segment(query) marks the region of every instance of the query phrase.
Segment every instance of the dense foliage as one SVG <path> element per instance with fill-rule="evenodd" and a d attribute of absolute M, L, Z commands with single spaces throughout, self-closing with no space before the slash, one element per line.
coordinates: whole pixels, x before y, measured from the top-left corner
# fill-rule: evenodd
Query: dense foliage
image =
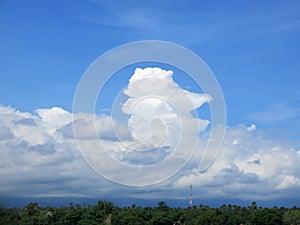
<path fill-rule="evenodd" d="M 104 201 L 98 201 L 98 204 L 94 206 L 88 205 L 73 205 L 72 203 L 67 207 L 53 208 L 55 207 L 41 207 L 36 203 L 32 202 L 23 208 L 0 208 L 0 224 L 4 225 L 96 225 L 106 224 L 117 225 L 178 225 L 182 224 L 189 225 L 282 225 L 300 225 L 300 208 L 294 207 L 289 209 L 281 207 L 266 208 L 258 207 L 254 201 L 249 207 L 242 207 L 234 205 L 223 205 L 218 208 L 211 208 L 207 206 L 200 205 L 192 208 L 171 208 L 167 206 L 165 202 L 159 202 L 156 207 L 137 207 L 135 206 L 119 208 L 110 202 Z"/>

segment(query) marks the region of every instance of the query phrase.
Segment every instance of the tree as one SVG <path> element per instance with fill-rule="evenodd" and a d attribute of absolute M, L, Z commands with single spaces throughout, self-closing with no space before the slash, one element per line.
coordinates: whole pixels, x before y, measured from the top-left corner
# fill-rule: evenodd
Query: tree
<path fill-rule="evenodd" d="M 275 207 L 271 209 L 265 208 L 258 210 L 255 212 L 255 216 L 253 217 L 252 222 L 255 225 L 282 225 L 282 221 L 283 213 L 282 211 Z"/>
<path fill-rule="evenodd" d="M 168 207 L 166 203 L 167 202 L 161 201 L 157 203 L 157 208 L 160 209 L 167 209 Z"/>
<path fill-rule="evenodd" d="M 283 216 L 283 223 L 286 225 L 299 225 L 300 223 L 300 209 L 293 209 L 286 211 Z"/>
<path fill-rule="evenodd" d="M 39 207 L 38 203 L 34 202 L 32 202 L 28 204 L 25 208 L 25 209 L 27 212 L 27 214 L 29 218 L 29 223 L 32 225 L 34 224 L 34 216 L 37 211 L 39 208 Z"/>

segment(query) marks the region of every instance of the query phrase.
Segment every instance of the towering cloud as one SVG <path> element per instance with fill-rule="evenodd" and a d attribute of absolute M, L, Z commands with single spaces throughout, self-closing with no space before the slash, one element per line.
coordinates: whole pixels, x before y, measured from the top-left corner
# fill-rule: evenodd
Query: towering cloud
<path fill-rule="evenodd" d="M 299 196 L 300 180 L 300 152 L 293 143 L 266 137 L 254 124 L 248 127 L 244 125 L 227 128 L 226 134 L 221 151 L 213 165 L 206 171 L 199 173 L 195 170 L 208 140 L 206 135 L 199 136 L 199 132 L 210 133 L 207 129 L 208 121 L 193 116 L 192 111 L 213 100 L 209 95 L 190 92 L 181 88 L 172 78 L 174 72 L 156 68 L 137 68 L 131 78 L 124 93 L 127 97 L 120 109 L 129 118 L 126 122 L 119 118 L 106 115 L 73 114 L 59 107 L 48 109 L 39 109 L 32 113 L 19 111 L 10 107 L 0 106 L 0 197 L 9 196 L 60 196 L 64 195 L 81 196 L 96 196 L 114 190 L 114 194 L 118 195 L 116 190 L 122 190 L 122 195 L 131 195 L 133 189 L 125 189 L 120 186 L 109 183 L 93 172 L 84 161 L 83 155 L 92 166 L 99 164 L 108 175 L 125 183 L 129 179 L 132 185 L 137 180 L 146 183 L 155 178 L 163 179 L 181 163 L 188 159 L 192 141 L 199 137 L 193 157 L 189 163 L 173 177 L 160 186 L 152 186 L 146 190 L 151 189 L 151 196 L 143 192 L 142 197 L 152 197 L 172 188 L 172 195 L 178 197 L 189 184 L 193 184 L 202 197 L 237 197 L 251 200 L 258 196 L 262 196 L 266 199 L 279 198 L 283 195 Z M 78 129 L 76 142 L 73 132 L 73 125 Z M 86 151 L 79 151 L 77 143 L 85 147 Z M 131 170 L 123 170 L 123 165 L 130 166 Z M 117 160 L 118 164 L 110 163 Z M 100 194 L 99 186 L 103 187 Z M 144 168 L 149 169 L 144 174 Z"/>

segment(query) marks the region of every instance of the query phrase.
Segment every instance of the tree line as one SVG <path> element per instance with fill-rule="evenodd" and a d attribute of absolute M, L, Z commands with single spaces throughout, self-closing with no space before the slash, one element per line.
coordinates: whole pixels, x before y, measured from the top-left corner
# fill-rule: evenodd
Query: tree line
<path fill-rule="evenodd" d="M 0 207 L 0 225 L 93 225 L 242 225 L 300 225 L 300 209 L 295 206 L 291 208 L 278 207 L 268 208 L 258 207 L 254 201 L 250 206 L 243 207 L 235 205 L 223 205 L 218 208 L 212 208 L 208 206 L 202 205 L 185 208 L 171 208 L 164 202 L 159 202 L 156 207 L 141 207 L 134 204 L 130 206 L 120 208 L 116 206 L 111 202 L 107 201 L 98 201 L 96 205 L 78 204 L 74 206 L 71 202 L 69 206 L 57 207 L 41 207 L 37 202 L 32 202 L 22 208 L 10 208 Z"/>

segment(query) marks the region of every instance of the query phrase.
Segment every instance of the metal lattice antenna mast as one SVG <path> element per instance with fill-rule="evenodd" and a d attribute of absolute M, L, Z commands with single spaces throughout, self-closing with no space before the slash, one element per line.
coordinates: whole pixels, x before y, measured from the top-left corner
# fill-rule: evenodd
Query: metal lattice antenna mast
<path fill-rule="evenodd" d="M 192 200 L 192 185 L 190 185 L 190 193 L 189 202 L 189 206 L 191 209 L 193 205 Z"/>

